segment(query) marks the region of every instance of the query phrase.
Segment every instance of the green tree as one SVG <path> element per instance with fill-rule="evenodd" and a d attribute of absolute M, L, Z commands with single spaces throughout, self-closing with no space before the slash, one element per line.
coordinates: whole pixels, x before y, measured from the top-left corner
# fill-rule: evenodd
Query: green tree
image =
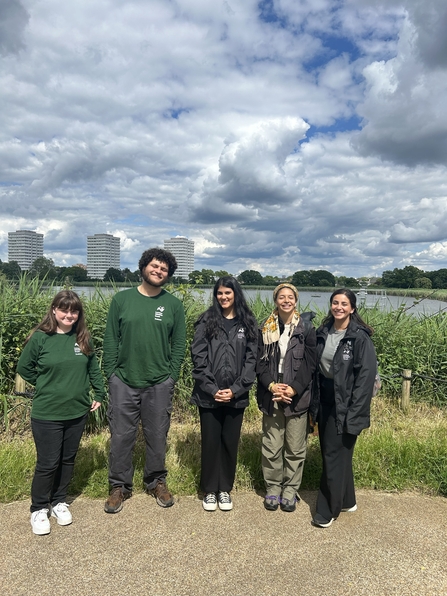
<path fill-rule="evenodd" d="M 359 281 L 356 278 L 344 276 L 340 276 L 336 278 L 336 285 L 340 287 L 352 288 L 356 288 L 360 287 Z"/>
<path fill-rule="evenodd" d="M 325 270 L 310 270 L 310 281 L 311 281 L 310 285 L 316 287 L 320 286 L 331 287 L 335 287 L 335 278 L 333 274 Z"/>
<path fill-rule="evenodd" d="M 103 277 L 104 281 L 124 282 L 125 278 L 121 270 L 116 268 L 110 267 L 106 272 Z"/>
<path fill-rule="evenodd" d="M 425 272 L 425 276 L 432 280 L 432 287 L 436 289 L 442 289 L 447 288 L 447 269 L 443 268 L 432 272 Z"/>
<path fill-rule="evenodd" d="M 263 285 L 263 279 L 262 275 L 258 271 L 252 270 L 245 270 L 237 277 L 238 281 L 242 284 L 249 285 Z"/>
<path fill-rule="evenodd" d="M 297 287 L 308 287 L 312 285 L 311 282 L 310 272 L 306 270 L 300 270 L 302 271 L 297 271 L 293 274 L 291 279 L 291 283 Z"/>
<path fill-rule="evenodd" d="M 280 283 L 279 278 L 275 276 L 268 275 L 263 277 L 263 285 L 271 286 L 275 286 L 279 284 Z"/>
<path fill-rule="evenodd" d="M 217 279 L 222 277 L 226 277 L 231 275 L 230 273 L 224 270 L 217 270 L 219 271 L 215 271 L 215 276 Z"/>
<path fill-rule="evenodd" d="M 8 280 L 15 280 L 20 279 L 22 272 L 20 267 L 16 261 L 9 261 L 11 262 L 1 263 L 1 270 Z"/>
<path fill-rule="evenodd" d="M 415 284 L 414 286 L 415 288 L 419 288 L 432 289 L 432 282 L 429 278 L 425 277 L 420 277 L 415 280 Z"/>
<path fill-rule="evenodd" d="M 388 270 L 383 272 L 382 277 L 383 286 L 393 288 L 414 288 L 416 279 L 425 275 L 423 271 L 413 266 L 407 266 L 402 269 L 396 268 L 393 270 Z"/>
<path fill-rule="evenodd" d="M 57 270 L 54 263 L 53 259 L 45 257 L 38 257 L 33 263 L 30 268 L 28 273 L 32 277 L 36 277 L 40 279 L 46 278 L 47 279 L 55 279 L 57 276 Z"/>
<path fill-rule="evenodd" d="M 87 280 L 87 272 L 84 268 L 77 266 L 72 266 L 66 268 L 62 270 L 59 277 L 64 279 L 68 278 L 73 280 L 75 282 L 82 282 Z"/>

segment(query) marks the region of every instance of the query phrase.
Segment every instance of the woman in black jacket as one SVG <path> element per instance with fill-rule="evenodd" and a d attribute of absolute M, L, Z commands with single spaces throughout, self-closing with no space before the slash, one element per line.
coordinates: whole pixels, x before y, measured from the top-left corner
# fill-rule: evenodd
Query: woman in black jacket
<path fill-rule="evenodd" d="M 276 308 L 263 325 L 259 337 L 257 401 L 263 415 L 262 466 L 266 490 L 264 506 L 267 510 L 276 511 L 279 505 L 284 512 L 293 512 L 299 499 L 298 492 L 301 483 L 307 443 L 308 419 L 308 411 L 311 405 L 311 383 L 316 364 L 316 339 L 315 330 L 311 322 L 314 313 L 297 314 L 296 306 L 299 291 L 291 284 L 283 283 L 275 288 L 273 295 Z"/>
<path fill-rule="evenodd" d="M 357 312 L 355 295 L 350 289 L 340 289 L 333 292 L 330 299 L 330 312 L 317 332 L 317 347 L 319 366 L 315 388 L 319 391 L 320 403 L 318 417 L 319 436 L 323 462 L 323 469 L 313 522 L 316 527 L 329 527 L 342 511 L 354 512 L 357 508 L 352 467 L 353 452 L 357 438 L 361 431 L 370 426 L 370 406 L 377 369 L 377 360 L 374 347 L 370 337 L 373 331 L 361 318 Z"/>
<path fill-rule="evenodd" d="M 201 488 L 204 493 L 203 508 L 207 511 L 215 511 L 218 505 L 222 511 L 232 510 L 233 506 L 230 494 L 234 482 L 237 460 L 237 454 L 244 411 L 249 403 L 249 391 L 255 380 L 257 341 L 257 323 L 246 302 L 239 284 L 232 276 L 225 276 L 216 281 L 213 292 L 213 304 L 197 321 L 194 339 L 191 346 L 191 351 L 194 368 L 192 374 L 195 381 L 191 402 L 199 407 L 201 430 Z"/>

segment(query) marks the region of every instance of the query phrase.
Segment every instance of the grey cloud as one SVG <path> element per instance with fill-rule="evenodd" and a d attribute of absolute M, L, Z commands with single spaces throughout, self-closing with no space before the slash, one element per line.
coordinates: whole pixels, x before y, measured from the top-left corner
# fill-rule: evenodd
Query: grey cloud
<path fill-rule="evenodd" d="M 6 54 L 15 53 L 24 48 L 24 32 L 30 18 L 28 13 L 19 0 L 0 0 L 0 54 Z"/>

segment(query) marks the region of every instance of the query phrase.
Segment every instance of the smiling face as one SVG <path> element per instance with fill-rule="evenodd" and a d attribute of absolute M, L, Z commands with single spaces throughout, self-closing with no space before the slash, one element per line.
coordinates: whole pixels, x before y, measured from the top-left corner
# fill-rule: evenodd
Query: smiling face
<path fill-rule="evenodd" d="M 58 332 L 62 333 L 66 333 L 70 332 L 73 326 L 77 321 L 79 317 L 79 311 L 73 310 L 69 310 L 58 308 L 54 308 L 53 313 L 55 317 L 57 324 Z"/>
<path fill-rule="evenodd" d="M 164 285 L 167 281 L 169 273 L 168 265 L 160 261 L 153 259 L 141 272 L 142 277 L 145 282 L 151 286 L 160 287 Z"/>
<path fill-rule="evenodd" d="M 332 298 L 331 307 L 331 313 L 334 318 L 335 326 L 338 329 L 343 329 L 347 327 L 350 320 L 350 316 L 354 311 L 350 301 L 344 294 L 337 294 Z"/>
<path fill-rule="evenodd" d="M 293 291 L 289 288 L 285 287 L 285 288 L 280 289 L 276 297 L 275 302 L 278 310 L 278 314 L 284 323 L 288 323 L 292 318 L 296 305 L 296 297 Z"/>
<path fill-rule="evenodd" d="M 216 298 L 223 311 L 223 315 L 226 317 L 234 312 L 234 291 L 230 288 L 224 286 L 220 286 L 217 291 Z"/>

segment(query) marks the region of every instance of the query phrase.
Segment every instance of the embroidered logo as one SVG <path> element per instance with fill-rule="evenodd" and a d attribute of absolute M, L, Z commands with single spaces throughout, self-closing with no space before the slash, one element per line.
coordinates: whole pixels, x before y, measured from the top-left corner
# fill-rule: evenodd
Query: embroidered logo
<path fill-rule="evenodd" d="M 349 340 L 344 344 L 343 349 L 343 354 L 342 356 L 343 360 L 347 361 L 351 359 L 352 357 L 352 342 L 353 341 Z"/>
<path fill-rule="evenodd" d="M 75 343 L 74 347 L 74 351 L 75 355 L 82 355 L 82 352 L 78 344 L 79 343 Z"/>
<path fill-rule="evenodd" d="M 165 308 L 164 306 L 158 306 L 155 312 L 155 320 L 161 321 L 162 319 Z"/>

